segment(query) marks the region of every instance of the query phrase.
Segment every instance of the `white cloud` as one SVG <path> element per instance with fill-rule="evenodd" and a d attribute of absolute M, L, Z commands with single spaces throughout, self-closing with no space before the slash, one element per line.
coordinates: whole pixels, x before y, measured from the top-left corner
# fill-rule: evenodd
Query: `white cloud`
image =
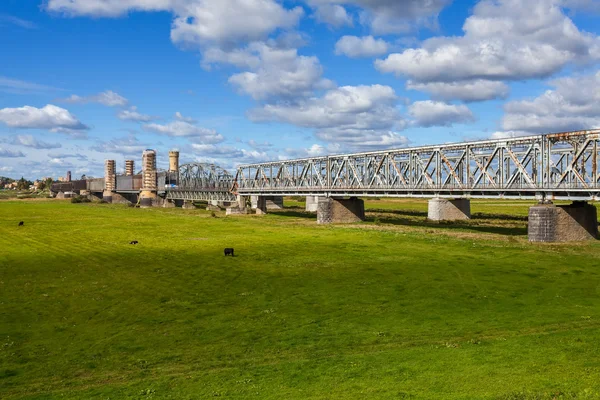
<path fill-rule="evenodd" d="M 135 135 L 130 135 L 124 138 L 119 138 L 113 139 L 109 141 L 99 142 L 95 145 L 90 147 L 90 150 L 97 151 L 103 153 L 114 153 L 128 155 L 139 155 L 149 147 L 142 143 L 137 139 Z"/>
<path fill-rule="evenodd" d="M 600 127 L 600 83 L 600 70 L 594 74 L 556 79 L 549 83 L 556 89 L 546 91 L 536 99 L 513 101 L 504 105 L 505 114 L 502 121 L 502 128 L 507 131 L 520 131 L 537 133 L 596 128 Z"/>
<path fill-rule="evenodd" d="M 437 82 L 445 83 L 510 80 L 518 80 L 547 77 L 559 71 L 570 63 L 584 63 L 600 59 L 600 37 L 580 31 L 564 13 L 560 5 L 560 0 L 533 0 L 525 2 L 520 0 L 482 0 L 474 8 L 473 15 L 466 20 L 463 27 L 465 34 L 459 37 L 437 37 L 426 40 L 420 48 L 406 50 L 400 53 L 392 54 L 385 59 L 376 61 L 376 66 L 381 72 L 392 73 L 411 78 L 415 84 Z"/>
<path fill-rule="evenodd" d="M 30 106 L 26 106 L 18 108 L 8 108 L 0 109 L 0 121 L 8 126 L 13 128 L 30 129 L 46 129 L 55 132 L 59 132 L 73 134 L 81 133 L 89 128 L 81 122 L 67 110 L 50 104 L 42 108 L 38 108 Z"/>
<path fill-rule="evenodd" d="M 16 135 L 4 141 L 8 143 L 36 149 L 53 149 L 62 147 L 61 143 L 50 143 L 38 140 L 34 136 L 30 135 Z"/>
<path fill-rule="evenodd" d="M 171 32 L 172 42 L 197 45 L 214 42 L 222 44 L 264 39 L 268 34 L 280 28 L 286 29 L 295 27 L 303 13 L 303 9 L 299 7 L 287 9 L 274 0 L 189 0 L 185 1 L 177 0 L 48 0 L 46 10 L 72 16 L 116 17 L 132 11 L 170 11 L 174 16 Z"/>
<path fill-rule="evenodd" d="M 143 129 L 147 131 L 172 137 L 181 137 L 186 138 L 194 142 L 202 144 L 215 144 L 224 141 L 224 137 L 215 130 L 197 126 L 194 121 L 182 116 L 180 113 L 176 113 L 175 120 L 166 124 L 161 124 L 153 123 L 143 125 Z"/>
<path fill-rule="evenodd" d="M 176 112 L 175 115 L 175 119 L 177 120 L 186 122 L 194 124 L 198 122 L 193 118 L 183 116 L 180 112 Z"/>
<path fill-rule="evenodd" d="M 258 55 L 260 62 L 258 67 L 251 71 L 235 74 L 229 78 L 229 82 L 242 92 L 251 96 L 258 101 L 274 97 L 293 97 L 310 95 L 314 90 L 329 88 L 333 86 L 332 82 L 322 78 L 323 69 L 317 57 L 299 56 L 296 49 L 284 49 L 274 48 L 264 43 L 253 43 L 248 50 Z"/>
<path fill-rule="evenodd" d="M 24 154 L 20 151 L 10 149 L 6 148 L 0 147 L 0 158 L 18 158 L 25 157 L 25 154 Z"/>
<path fill-rule="evenodd" d="M 68 103 L 79 103 L 83 104 L 88 103 L 98 103 L 106 106 L 113 107 L 120 107 L 128 105 L 128 100 L 117 93 L 109 90 L 98 94 L 90 96 L 83 97 L 75 95 L 72 95 L 68 98 L 61 100 Z"/>
<path fill-rule="evenodd" d="M 130 11 L 159 11 L 168 10 L 171 6 L 172 0 L 48 0 L 46 4 L 46 9 L 51 12 L 55 12 L 65 14 L 68 16 L 82 16 L 105 17 L 116 17 L 125 14 Z"/>
<path fill-rule="evenodd" d="M 327 91 L 323 97 L 314 97 L 295 103 L 268 104 L 249 113 L 251 119 L 258 122 L 274 121 L 287 123 L 316 130 L 316 136 L 323 141 L 340 144 L 345 148 L 351 149 L 360 148 L 381 148 L 399 146 L 407 144 L 407 139 L 394 132 L 395 129 L 403 129 L 405 124 L 396 106 L 398 99 L 391 87 L 379 85 L 371 86 L 346 86 Z"/>
<path fill-rule="evenodd" d="M 336 4 L 325 4 L 317 7 L 314 14 L 317 21 L 328 24 L 334 27 L 339 28 L 343 26 L 353 26 L 353 18 L 347 11 L 344 7 Z"/>
<path fill-rule="evenodd" d="M 420 48 L 407 49 L 400 53 L 391 54 L 385 59 L 375 61 L 378 71 L 411 78 L 408 88 L 430 92 L 435 100 L 449 100 L 480 101 L 507 97 L 508 89 L 499 81 L 510 80 L 538 79 L 551 76 L 571 64 L 584 64 L 600 60 L 600 37 L 579 30 L 562 9 L 563 0 L 533 0 L 525 2 L 520 0 L 481 0 L 474 8 L 473 14 L 463 24 L 464 35 L 455 37 L 436 37 L 426 40 Z"/>
<path fill-rule="evenodd" d="M 507 85 L 501 82 L 482 80 L 473 80 L 475 81 L 455 82 L 435 82 L 423 83 L 408 81 L 406 85 L 407 89 L 429 92 L 434 100 L 447 101 L 455 99 L 470 102 L 482 101 L 496 99 L 505 99 L 509 94 L 509 89 Z"/>
<path fill-rule="evenodd" d="M 475 122 L 475 117 L 466 105 L 454 105 L 438 102 L 427 100 L 429 101 L 419 101 L 412 104 L 409 108 L 409 114 L 414 119 L 413 124 L 420 127 L 443 126 L 451 126 L 457 124 Z"/>
<path fill-rule="evenodd" d="M 129 110 L 122 110 L 117 113 L 117 117 L 121 120 L 125 121 L 144 122 L 149 122 L 157 118 L 153 116 L 144 114 L 138 112 L 136 106 L 132 106 Z"/>
<path fill-rule="evenodd" d="M 345 55 L 352 58 L 367 57 L 372 57 L 384 54 L 388 52 L 388 43 L 382 39 L 376 39 L 372 36 L 359 37 L 353 36 L 344 36 L 339 39 L 335 46 L 335 54 L 340 55 Z"/>
<path fill-rule="evenodd" d="M 313 144 L 310 148 L 299 148 L 301 149 L 294 148 L 289 148 L 285 149 L 285 152 L 288 156 L 296 158 L 301 158 L 316 157 L 325 155 L 329 153 L 328 149 L 321 145 L 317 144 Z"/>
<path fill-rule="evenodd" d="M 303 9 L 299 7 L 289 10 L 273 0 L 193 0 L 185 2 L 174 2 L 174 10 L 176 17 L 172 25 L 171 37 L 174 43 L 203 44 L 213 42 L 221 44 L 245 41 L 261 40 L 269 34 L 279 28 L 294 28 L 303 14 Z"/>
<path fill-rule="evenodd" d="M 405 33 L 421 26 L 434 27 L 437 25 L 437 15 L 443 8 L 451 3 L 451 0 L 338 0 L 306 0 L 311 6 L 321 6 L 334 4 L 347 5 L 361 8 L 360 15 L 360 20 L 362 24 L 370 26 L 374 34 L 380 34 Z"/>

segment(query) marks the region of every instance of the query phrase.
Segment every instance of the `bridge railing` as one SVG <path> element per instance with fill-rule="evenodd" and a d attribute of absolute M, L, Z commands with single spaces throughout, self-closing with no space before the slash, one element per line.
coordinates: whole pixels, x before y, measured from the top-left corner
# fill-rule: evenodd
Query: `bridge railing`
<path fill-rule="evenodd" d="M 598 165 L 600 130 L 592 130 L 494 140 L 451 144 L 342 155 L 327 156 L 239 166 L 237 173 L 237 189 L 240 194 L 348 193 L 367 194 L 403 194 L 411 192 L 447 192 L 466 193 L 476 191 L 488 192 L 587 191 L 598 192 L 600 173 Z"/>

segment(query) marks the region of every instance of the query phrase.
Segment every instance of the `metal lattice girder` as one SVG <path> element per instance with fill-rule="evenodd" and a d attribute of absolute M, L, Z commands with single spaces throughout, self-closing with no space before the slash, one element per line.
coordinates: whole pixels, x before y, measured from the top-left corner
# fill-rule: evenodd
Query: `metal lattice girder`
<path fill-rule="evenodd" d="M 206 200 L 227 201 L 231 202 L 236 200 L 236 196 L 231 192 L 235 182 L 235 177 L 222 168 L 213 164 L 199 163 L 191 163 L 180 166 L 178 173 L 168 173 L 165 179 L 166 199 L 199 201 Z"/>
<path fill-rule="evenodd" d="M 600 176 L 598 165 L 600 130 L 581 131 L 522 137 L 362 153 L 319 157 L 238 166 L 236 180 L 239 195 L 324 195 L 328 196 L 455 197 L 463 196 L 489 198 L 505 197 L 510 198 L 531 198 L 600 200 Z"/>

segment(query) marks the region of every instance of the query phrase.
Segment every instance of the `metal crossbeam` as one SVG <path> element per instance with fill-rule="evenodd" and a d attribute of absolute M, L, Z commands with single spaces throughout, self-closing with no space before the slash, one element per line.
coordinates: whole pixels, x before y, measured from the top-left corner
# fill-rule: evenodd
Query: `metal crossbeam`
<path fill-rule="evenodd" d="M 337 155 L 245 165 L 239 166 L 231 187 L 234 192 L 241 195 L 312 195 L 335 196 L 430 197 L 528 198 L 547 199 L 600 200 L 600 175 L 598 165 L 600 129 L 514 138 L 461 143 L 342 155 Z"/>

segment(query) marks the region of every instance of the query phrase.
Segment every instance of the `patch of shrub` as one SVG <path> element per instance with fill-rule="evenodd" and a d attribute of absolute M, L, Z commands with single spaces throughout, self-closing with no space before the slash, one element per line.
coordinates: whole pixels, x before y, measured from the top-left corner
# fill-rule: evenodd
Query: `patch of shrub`
<path fill-rule="evenodd" d="M 82 203 L 82 201 L 80 197 L 74 197 L 70 199 L 72 204 Z"/>
<path fill-rule="evenodd" d="M 108 202 L 103 199 L 98 202 L 101 204 L 108 204 Z"/>

